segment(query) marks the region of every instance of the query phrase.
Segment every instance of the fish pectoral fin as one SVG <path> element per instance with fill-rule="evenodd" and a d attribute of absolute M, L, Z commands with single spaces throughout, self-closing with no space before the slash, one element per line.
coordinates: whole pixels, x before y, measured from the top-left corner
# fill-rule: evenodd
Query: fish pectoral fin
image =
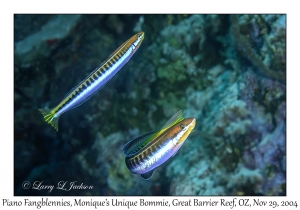
<path fill-rule="evenodd" d="M 152 177 L 154 170 L 154 169 L 146 173 L 140 175 L 141 177 L 142 178 L 146 180 L 148 180 Z"/>
<path fill-rule="evenodd" d="M 147 145 L 148 142 L 150 142 L 153 136 L 156 132 L 157 131 L 154 131 L 147 133 L 136 138 L 130 141 L 123 146 L 123 150 L 122 148 L 124 154 L 127 155 L 136 153 L 138 151 L 146 145 Z"/>

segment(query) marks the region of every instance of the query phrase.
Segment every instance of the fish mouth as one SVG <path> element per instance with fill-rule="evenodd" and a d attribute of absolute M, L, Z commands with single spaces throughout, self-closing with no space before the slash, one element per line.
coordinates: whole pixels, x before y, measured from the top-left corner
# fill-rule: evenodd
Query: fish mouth
<path fill-rule="evenodd" d="M 141 40 L 139 41 L 143 41 L 144 37 L 144 32 L 143 31 L 138 33 L 137 32 L 137 36 L 141 36 Z"/>
<path fill-rule="evenodd" d="M 188 125 L 190 130 L 194 130 L 194 128 L 196 124 L 196 118 L 186 118 L 185 120 L 187 124 Z"/>
<path fill-rule="evenodd" d="M 181 122 L 179 122 L 187 127 L 187 128 L 184 132 L 180 139 L 176 143 L 176 145 L 181 145 L 186 140 L 190 133 L 194 130 L 196 123 L 196 118 L 187 118 L 185 119 Z"/>
<path fill-rule="evenodd" d="M 144 38 L 144 32 L 140 32 L 138 33 L 133 37 L 131 39 L 133 38 L 134 39 L 132 44 L 134 45 L 134 52 L 138 49 L 142 42 Z"/>
<path fill-rule="evenodd" d="M 196 123 L 196 118 L 186 118 L 185 121 L 185 123 L 188 127 L 186 134 L 187 136 L 194 131 L 194 130 Z"/>

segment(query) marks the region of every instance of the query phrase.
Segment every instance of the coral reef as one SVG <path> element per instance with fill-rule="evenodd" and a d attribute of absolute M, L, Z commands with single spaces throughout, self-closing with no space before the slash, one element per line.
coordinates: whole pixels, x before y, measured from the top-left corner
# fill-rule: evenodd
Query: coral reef
<path fill-rule="evenodd" d="M 56 17 L 48 22 L 42 26 L 40 30 L 34 33 L 22 40 L 15 43 L 15 56 L 22 56 L 21 60 L 25 63 L 26 62 L 30 63 L 36 59 L 36 57 L 43 56 L 47 57 L 50 55 L 50 51 L 51 47 L 46 46 L 51 46 L 58 43 L 58 42 L 66 37 L 77 23 L 81 15 L 57 15 Z"/>
<path fill-rule="evenodd" d="M 285 156 L 286 152 L 285 147 L 285 102 L 280 103 L 277 109 L 273 115 L 265 111 L 265 107 L 257 102 L 246 103 L 249 101 L 249 92 L 253 92 L 249 84 L 245 85 L 244 82 L 248 83 L 250 78 L 258 80 L 257 76 L 249 71 L 238 76 L 233 72 L 227 70 L 214 79 L 214 83 L 204 90 L 199 92 L 189 89 L 187 90 L 189 111 L 194 116 L 198 113 L 198 118 L 202 120 L 202 125 L 195 135 L 185 143 L 184 147 L 185 151 L 181 151 L 178 156 L 183 156 L 177 158 L 167 167 L 167 173 L 169 177 L 177 176 L 172 182 L 174 186 L 170 193 L 176 195 L 251 195 L 257 194 L 274 195 L 279 195 L 285 193 L 282 187 L 285 182 Z M 272 81 L 268 86 L 268 91 L 272 91 L 270 87 L 276 88 L 276 95 L 280 97 L 284 95 L 285 91 L 280 83 Z M 257 87 L 261 83 L 267 85 L 267 79 L 261 78 L 261 82 L 257 83 L 251 87 Z M 224 86 L 220 87 L 220 80 Z M 193 183 L 188 181 L 193 179 Z M 250 96 L 253 100 L 254 95 Z"/>
<path fill-rule="evenodd" d="M 286 167 L 286 15 L 279 15 L 120 15 L 21 15 L 15 15 L 14 112 L 14 177 L 15 195 L 286 195 Z M 195 117 L 198 121 L 196 127 L 177 154 L 156 170 L 150 180 L 143 180 L 137 175 L 132 174 L 126 167 L 122 150 L 123 145 L 137 136 L 161 128 L 168 118 L 181 109 L 185 117 Z M 135 33 L 142 30 L 145 32 L 145 38 L 139 50 L 115 77 L 86 103 L 61 116 L 59 123 L 60 130 L 56 133 L 54 129 L 45 122 L 37 109 L 54 107 L 70 89 L 76 85 L 107 58 L 116 48 Z M 57 184 L 60 180 L 73 181 L 93 186 L 93 189 L 70 191 L 23 190 L 22 183 L 26 181 L 42 180 L 46 184 Z"/>

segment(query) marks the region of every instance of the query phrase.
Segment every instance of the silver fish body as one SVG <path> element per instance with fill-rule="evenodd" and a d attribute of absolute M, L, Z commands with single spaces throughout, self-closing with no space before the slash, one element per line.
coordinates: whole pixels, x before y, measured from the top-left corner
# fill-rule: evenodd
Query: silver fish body
<path fill-rule="evenodd" d="M 196 124 L 196 118 L 187 118 L 170 127 L 163 132 L 152 140 L 146 145 L 142 148 L 136 152 L 126 156 L 125 161 L 126 165 L 131 172 L 135 174 L 141 174 L 142 178 L 146 179 L 150 178 L 154 170 L 159 166 L 165 162 L 170 158 L 175 155 L 191 132 L 194 128 Z"/>
<path fill-rule="evenodd" d="M 58 131 L 58 119 L 61 114 L 82 104 L 92 96 L 112 78 L 129 60 L 139 47 L 144 38 L 144 33 L 140 32 L 133 36 L 125 42 L 116 50 L 110 55 L 106 61 L 105 61 L 97 68 L 85 79 L 69 92 L 66 96 L 55 108 L 51 109 L 38 109 L 43 114 L 45 121 L 52 125 Z"/>

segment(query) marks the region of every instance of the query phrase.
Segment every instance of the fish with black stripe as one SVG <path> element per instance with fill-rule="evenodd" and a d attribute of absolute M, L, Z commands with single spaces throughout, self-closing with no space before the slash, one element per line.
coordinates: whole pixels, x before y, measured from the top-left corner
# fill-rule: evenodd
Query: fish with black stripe
<path fill-rule="evenodd" d="M 136 138 L 124 145 L 123 151 L 126 156 L 125 161 L 126 166 L 131 172 L 135 174 L 139 174 L 143 179 L 150 179 L 152 175 L 154 170 L 159 166 L 165 162 L 170 158 L 174 156 L 181 147 L 191 132 L 193 131 L 196 124 L 196 118 L 182 118 L 182 111 L 179 111 L 169 120 L 161 130 L 153 132 L 148 133 Z"/>
<path fill-rule="evenodd" d="M 116 50 L 97 68 L 85 79 L 69 92 L 65 97 L 57 106 L 52 109 L 39 109 L 43 116 L 44 116 L 44 120 L 52 126 L 58 131 L 58 121 L 61 114 L 80 105 L 86 101 L 91 97 L 113 77 L 129 60 L 132 56 L 137 50 L 141 44 L 144 38 L 144 32 L 139 32 L 130 38 L 126 41 Z"/>

